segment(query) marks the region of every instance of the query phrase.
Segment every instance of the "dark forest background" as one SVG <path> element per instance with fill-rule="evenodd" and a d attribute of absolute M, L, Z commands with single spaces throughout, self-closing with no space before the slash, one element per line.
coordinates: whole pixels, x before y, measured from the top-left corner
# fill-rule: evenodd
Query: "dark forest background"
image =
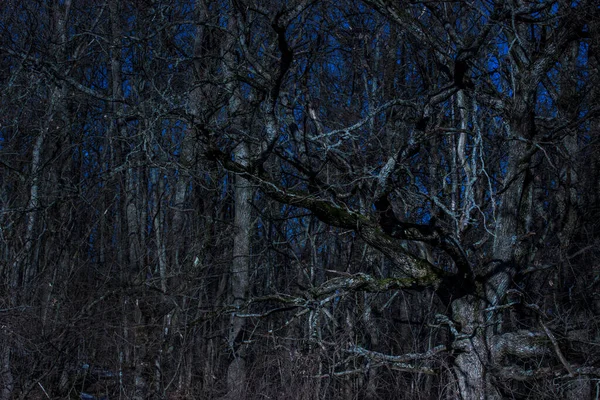
<path fill-rule="evenodd" d="M 600 398 L 600 11 L 596 1 L 470 0 L 466 1 L 328 0 L 261 1 L 257 0 L 3 0 L 0 13 L 0 400 L 17 399 L 594 399 Z"/>

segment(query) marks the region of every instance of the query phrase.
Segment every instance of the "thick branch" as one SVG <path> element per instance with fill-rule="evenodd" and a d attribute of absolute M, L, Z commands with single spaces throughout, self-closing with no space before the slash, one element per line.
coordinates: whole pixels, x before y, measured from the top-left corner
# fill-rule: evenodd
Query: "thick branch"
<path fill-rule="evenodd" d="M 504 379 L 511 380 L 524 381 L 549 377 L 551 376 L 555 378 L 571 378 L 571 375 L 560 375 L 560 367 L 544 367 L 527 369 L 516 366 L 510 366 L 497 369 L 493 374 Z M 600 376 L 600 368 L 588 367 L 575 367 L 573 370 L 574 376 Z"/>
<path fill-rule="evenodd" d="M 280 20 L 282 14 L 278 14 L 273 22 L 272 27 L 278 35 L 278 45 L 281 55 L 279 73 L 275 83 L 271 91 L 271 98 L 274 105 L 277 100 L 283 80 L 284 76 L 290 68 L 294 58 L 293 50 L 289 46 L 285 35 L 286 31 L 286 26 L 282 25 Z"/>
<path fill-rule="evenodd" d="M 418 286 L 421 282 L 411 278 L 392 278 L 378 279 L 363 273 L 359 273 L 346 277 L 341 277 L 330 279 L 317 288 L 313 289 L 313 294 L 318 297 L 337 292 L 354 292 L 358 291 L 367 292 L 382 292 L 395 289 L 403 289 Z"/>
<path fill-rule="evenodd" d="M 259 187 L 267 196 L 281 203 L 303 208 L 309 210 L 321 221 L 331 226 L 352 230 L 358 233 L 366 243 L 379 250 L 394 262 L 398 273 L 396 277 L 409 278 L 410 286 L 432 286 L 437 287 L 441 282 L 443 278 L 448 277 L 448 273 L 436 268 L 424 259 L 417 258 L 402 248 L 398 240 L 383 232 L 378 225 L 362 214 L 353 211 L 333 204 L 327 201 L 315 198 L 305 193 L 298 193 L 282 188 L 265 177 L 263 173 L 252 169 L 232 160 L 228 155 L 221 151 L 213 148 L 207 155 L 211 158 L 220 162 L 227 170 L 240 174 L 246 179 Z"/>
<path fill-rule="evenodd" d="M 499 361 L 507 355 L 512 355 L 522 358 L 526 358 L 536 356 L 547 355 L 549 352 L 545 333 L 540 332 L 520 331 L 518 332 L 510 332 L 493 338 L 492 354 L 495 360 Z"/>
<path fill-rule="evenodd" d="M 348 352 L 362 356 L 377 361 L 382 361 L 394 363 L 404 363 L 418 360 L 429 359 L 440 353 L 445 352 L 449 349 L 444 345 L 439 345 L 423 353 L 411 353 L 395 356 L 365 349 L 359 346 L 354 346 L 347 350 Z"/>
<path fill-rule="evenodd" d="M 453 260 L 465 285 L 469 285 L 469 289 L 472 289 L 474 282 L 474 277 L 472 269 L 465 253 L 456 240 L 453 239 L 449 233 L 443 231 L 443 229 L 432 224 L 427 225 L 410 223 L 400 221 L 396 216 L 386 195 L 384 195 L 374 202 L 379 215 L 379 223 L 385 233 L 392 237 L 403 240 L 414 240 L 423 242 L 438 247 L 447 253 Z"/>

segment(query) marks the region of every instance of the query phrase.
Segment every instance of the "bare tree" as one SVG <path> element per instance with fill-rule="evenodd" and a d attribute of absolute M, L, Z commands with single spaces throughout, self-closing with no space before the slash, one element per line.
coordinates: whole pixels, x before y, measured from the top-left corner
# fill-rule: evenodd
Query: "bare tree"
<path fill-rule="evenodd" d="M 587 398 L 596 392 L 598 320 L 598 156 L 598 10 L 593 1 L 495 2 L 292 1 L 277 3 L 209 0 L 134 2 L 72 0 L 16 2 L 0 13 L 0 109 L 0 268 L 3 290 L 0 299 L 0 394 L 2 398 L 122 397 L 127 398 L 397 398 L 400 392 L 408 398 Z"/>

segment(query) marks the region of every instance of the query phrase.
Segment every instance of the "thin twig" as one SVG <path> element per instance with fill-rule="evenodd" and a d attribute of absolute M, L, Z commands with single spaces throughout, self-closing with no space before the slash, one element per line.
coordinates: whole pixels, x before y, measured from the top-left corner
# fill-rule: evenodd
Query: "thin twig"
<path fill-rule="evenodd" d="M 45 389 L 39 381 L 38 384 L 48 399 L 50 399 L 50 397 Z"/>
<path fill-rule="evenodd" d="M 543 328 L 546 334 L 552 343 L 555 351 L 559 359 L 569 373 L 570 378 L 575 376 L 575 375 L 570 365 L 562 353 L 558 345 L 558 343 L 555 337 L 545 324 L 540 317 L 539 322 Z"/>

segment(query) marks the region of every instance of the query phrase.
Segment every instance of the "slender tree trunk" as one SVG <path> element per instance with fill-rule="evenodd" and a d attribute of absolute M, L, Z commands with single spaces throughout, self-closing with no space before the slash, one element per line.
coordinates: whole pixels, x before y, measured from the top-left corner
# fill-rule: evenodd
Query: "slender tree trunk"
<path fill-rule="evenodd" d="M 7 341 L 3 341 L 2 344 L 0 356 L 0 400 L 11 400 L 14 387 L 14 379 L 11 370 L 11 364 L 10 360 L 11 356 L 11 352 L 10 343 Z"/>
<path fill-rule="evenodd" d="M 230 295 L 232 307 L 237 308 L 242 306 L 246 300 L 249 286 L 250 253 L 250 238 L 252 222 L 251 205 L 253 189 L 249 182 L 238 174 L 235 178 L 235 205 L 233 251 L 233 258 L 230 270 Z M 243 342 L 243 332 L 245 325 L 245 319 L 237 317 L 235 311 L 231 316 L 228 338 L 229 349 L 232 358 L 227 371 L 227 398 L 232 399 L 245 399 L 247 385 L 246 348 Z M 234 42 L 230 39 L 225 41 L 223 49 L 223 64 L 225 80 L 232 82 L 235 74 L 234 67 L 236 62 L 230 47 Z M 227 86 L 230 97 L 228 107 L 228 113 L 233 121 L 240 118 L 236 116 L 240 108 L 242 99 L 238 88 L 230 82 Z M 235 160 L 247 166 L 250 153 L 250 148 L 247 142 L 241 142 L 235 149 L 234 154 Z M 233 5 L 231 5 L 230 12 L 228 16 L 228 30 L 235 33 L 238 28 Z M 237 121 L 238 129 L 245 129 L 240 125 L 241 121 Z"/>
<path fill-rule="evenodd" d="M 126 240 L 128 256 L 125 269 L 123 273 L 124 284 L 128 284 L 134 281 L 133 277 L 141 274 L 141 243 L 140 239 L 143 235 L 141 221 L 145 221 L 141 207 L 145 207 L 143 196 L 144 190 L 138 190 L 143 179 L 136 167 L 132 165 L 126 165 L 124 177 L 124 211 L 126 231 L 127 236 Z M 126 295 L 123 299 L 123 336 L 130 339 L 123 346 L 130 346 L 133 342 L 133 348 L 125 351 L 126 358 L 133 367 L 133 398 L 139 400 L 145 399 L 148 385 L 146 377 L 146 370 L 150 367 L 145 364 L 147 340 L 147 331 L 143 325 L 147 322 L 139 307 L 140 298 L 133 299 Z M 109 4 L 111 31 L 111 67 L 112 93 L 114 98 L 123 99 L 123 88 L 121 50 L 121 24 L 119 1 L 111 0 Z M 113 103 L 113 120 L 111 128 L 112 134 L 116 137 L 127 138 L 127 133 L 124 127 L 124 122 L 120 119 L 122 114 L 122 106 L 118 103 Z M 133 323 L 137 325 L 138 330 L 132 330 L 127 313 L 134 313 Z M 121 159 L 117 161 L 130 163 L 134 162 L 133 158 L 127 156 L 126 161 Z M 125 149 L 125 154 L 129 150 Z"/>
<path fill-rule="evenodd" d="M 235 176 L 235 206 L 233 260 L 230 274 L 232 303 L 235 308 L 240 307 L 246 300 L 249 283 L 250 253 L 250 234 L 252 222 L 251 215 L 252 188 L 247 180 L 239 176 Z M 238 318 L 233 312 L 229 336 L 229 345 L 233 358 L 228 368 L 227 379 L 229 398 L 234 399 L 245 399 L 246 377 L 247 373 L 246 366 L 244 345 L 241 343 L 246 319 Z M 241 160 L 247 159 L 248 151 L 246 144 L 240 144 L 236 154 L 236 159 Z"/>

